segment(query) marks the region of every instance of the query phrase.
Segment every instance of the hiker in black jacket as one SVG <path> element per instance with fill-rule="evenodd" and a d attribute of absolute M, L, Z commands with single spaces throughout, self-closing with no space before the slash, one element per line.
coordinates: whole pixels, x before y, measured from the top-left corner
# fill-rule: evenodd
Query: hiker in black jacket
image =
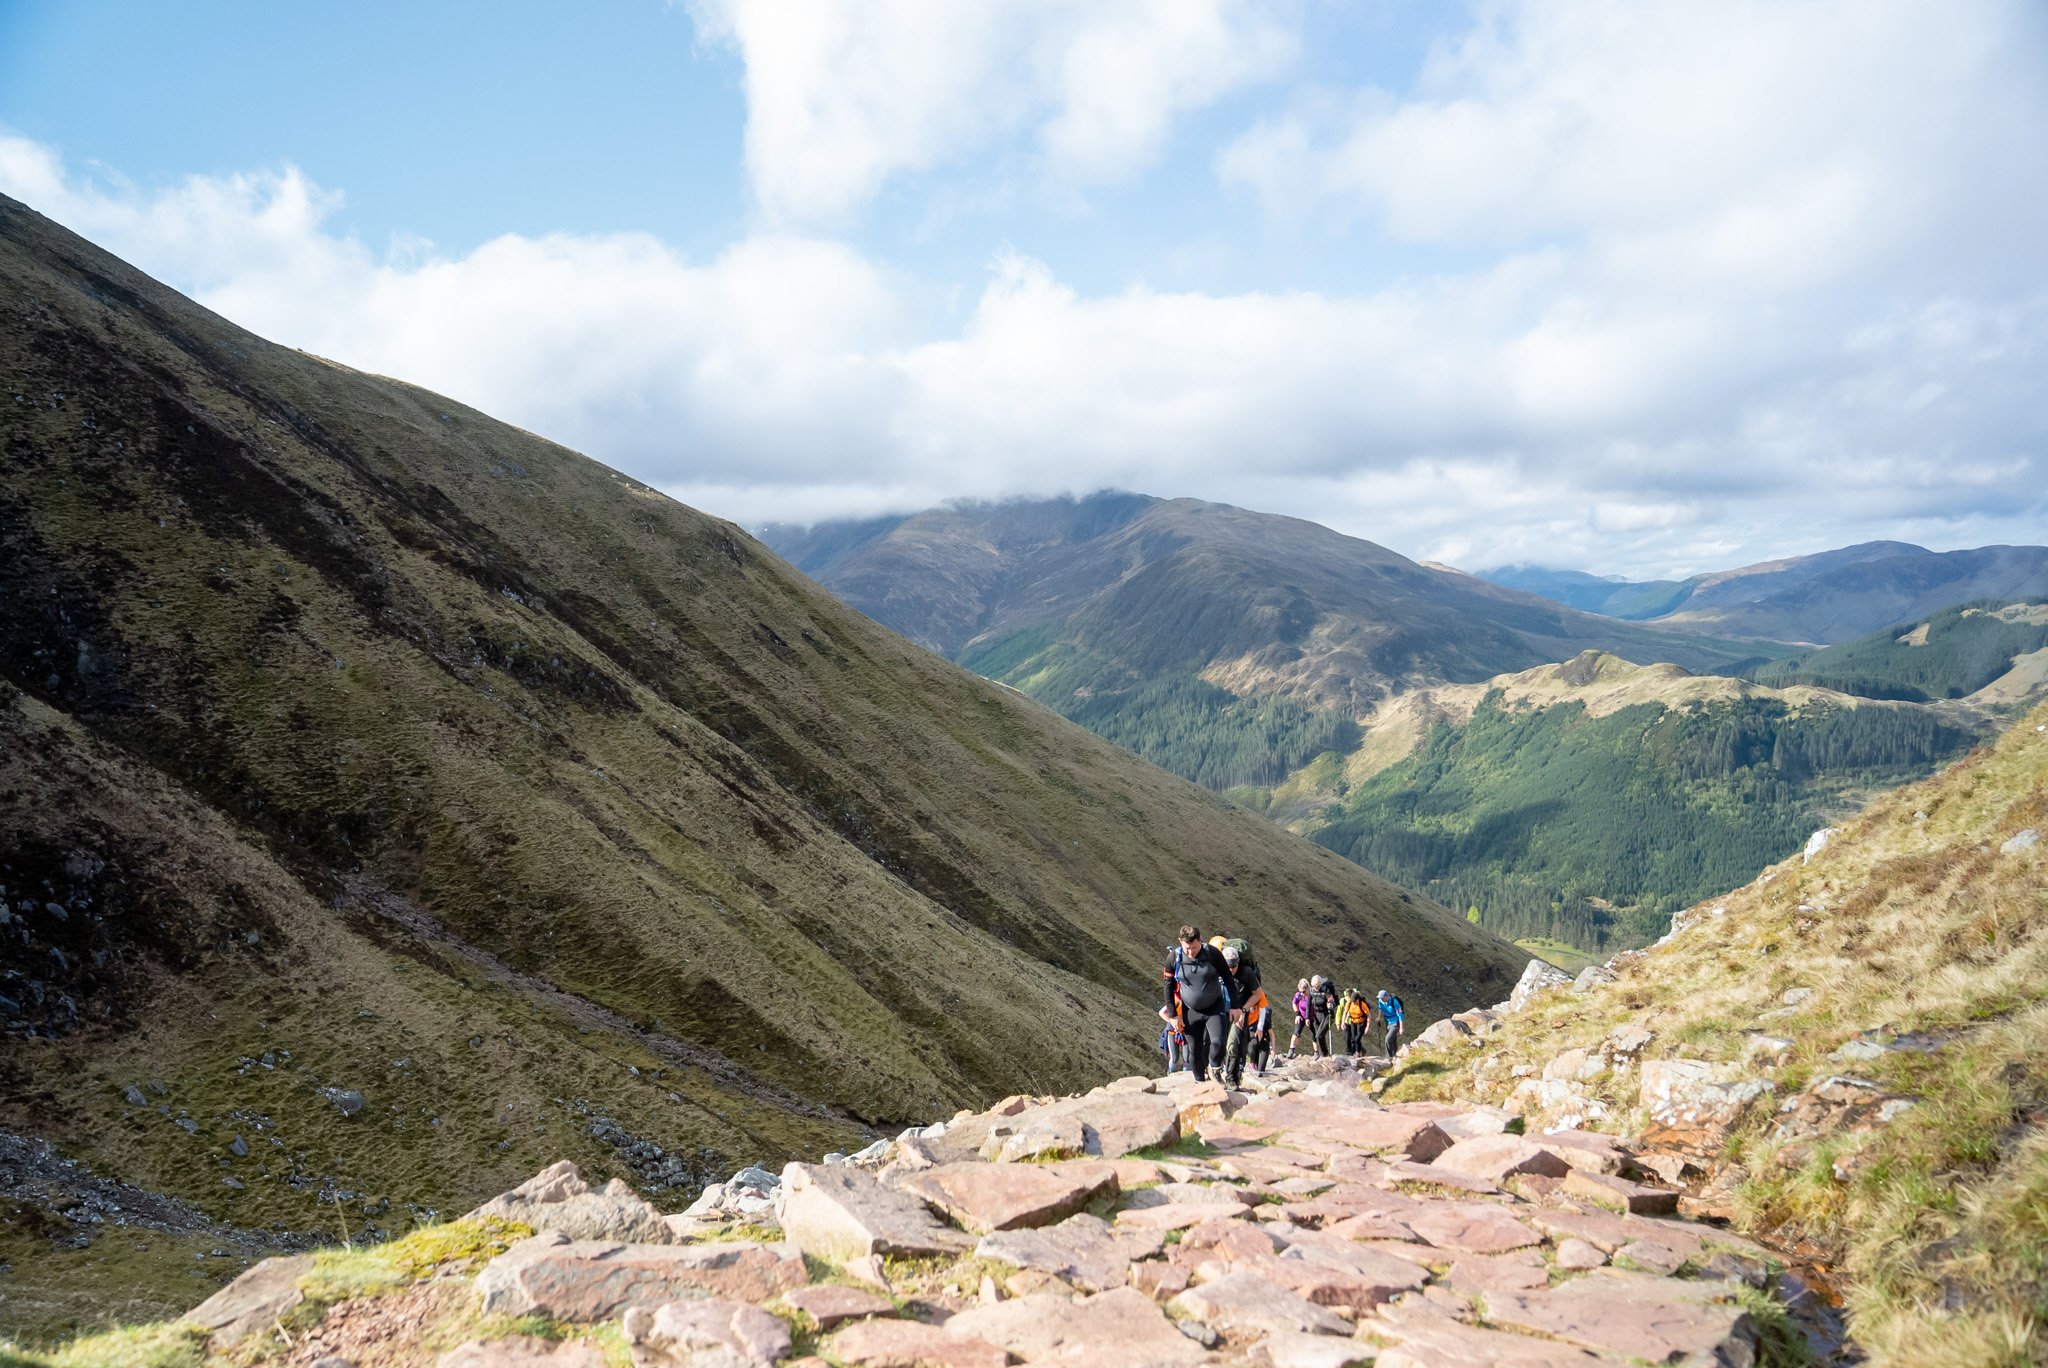
<path fill-rule="evenodd" d="M 1239 1018 L 1228 967 L 1220 951 L 1204 943 L 1196 926 L 1182 926 L 1179 939 L 1167 966 L 1166 1003 L 1160 1015 L 1169 1019 L 1174 1011 L 1176 994 L 1187 1038 L 1189 1065 L 1197 1081 L 1205 1080 L 1212 1069 L 1222 1075 L 1228 1027 Z"/>

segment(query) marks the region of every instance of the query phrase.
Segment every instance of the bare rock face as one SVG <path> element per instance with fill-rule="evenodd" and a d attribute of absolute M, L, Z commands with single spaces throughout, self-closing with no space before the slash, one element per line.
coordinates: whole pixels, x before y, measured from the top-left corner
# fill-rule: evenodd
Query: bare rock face
<path fill-rule="evenodd" d="M 1646 1061 L 1641 1065 L 1640 1103 L 1649 1118 L 1641 1137 L 1644 1144 L 1653 1148 L 1676 1150 L 1703 1156 L 1718 1154 L 1730 1130 L 1738 1123 L 1751 1104 L 1774 1088 L 1768 1080 L 1733 1077 L 1726 1068 L 1695 1060 L 1667 1059 Z"/>
<path fill-rule="evenodd" d="M 706 1295 L 753 1303 L 809 1282 L 803 1259 L 792 1247 L 721 1241 L 698 1245 L 632 1245 L 600 1241 L 571 1241 L 556 1231 L 527 1238 L 490 1262 L 474 1283 L 486 1314 L 517 1316 L 538 1314 L 562 1321 L 593 1322 L 612 1319 L 635 1307 L 650 1312 L 669 1302 Z"/>
<path fill-rule="evenodd" d="M 936 1219 L 920 1198 L 885 1186 L 868 1174 L 848 1166 L 790 1163 L 782 1173 L 781 1223 L 787 1238 L 806 1252 L 830 1258 L 851 1258 L 871 1254 L 917 1257 L 963 1252 L 972 1240 Z"/>
<path fill-rule="evenodd" d="M 610 1240 L 646 1244 L 670 1243 L 672 1235 L 660 1212 L 616 1178 L 599 1191 L 590 1188 L 573 1162 L 564 1159 L 516 1187 L 471 1210 L 466 1219 L 492 1218 L 523 1223 L 538 1232 L 556 1231 L 573 1240 Z"/>
<path fill-rule="evenodd" d="M 1070 1163 L 1058 1167 L 1018 1164 L 959 1163 L 941 1166 L 899 1177 L 897 1185 L 978 1234 L 1046 1225 L 1076 1213 L 1098 1196 L 1118 1192 L 1116 1172 L 1107 1164 Z"/>
<path fill-rule="evenodd" d="M 1162 1233 L 1117 1230 L 1099 1218 L 1083 1213 L 1044 1229 L 995 1232 L 983 1239 L 974 1250 L 981 1258 L 1048 1273 L 1087 1290 L 1108 1291 L 1127 1283 L 1133 1263 L 1158 1255 L 1163 1245 Z"/>
<path fill-rule="evenodd" d="M 277 1320 L 304 1300 L 297 1281 L 313 1269 L 314 1255 L 264 1258 L 184 1316 L 184 1320 L 208 1330 L 210 1343 L 223 1348 L 251 1335 L 269 1331 Z"/>

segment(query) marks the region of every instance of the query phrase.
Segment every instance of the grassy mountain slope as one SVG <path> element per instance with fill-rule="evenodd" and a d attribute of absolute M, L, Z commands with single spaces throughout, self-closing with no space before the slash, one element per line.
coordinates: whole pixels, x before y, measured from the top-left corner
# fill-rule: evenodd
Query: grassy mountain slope
<path fill-rule="evenodd" d="M 1987 700 L 2017 702 L 2048 680 L 2043 651 L 2048 648 L 2048 599 L 2009 603 L 1994 601 L 1952 607 L 1902 632 L 1890 628 L 1848 643 L 1794 656 L 1753 670 L 1750 677 L 1771 685 L 1807 684 L 1868 697 L 1913 700 L 1958 699 L 1988 691 Z"/>
<path fill-rule="evenodd" d="M 1425 1016 L 1498 991 L 1519 957 L 1473 927 L 874 627 L 745 537 L 583 457 L 422 390 L 267 345 L 7 200 L 0 204 L 0 641 L 8 922 L 0 927 L 0 1127 L 50 1137 L 88 1161 L 243 1224 L 328 1228 L 336 1192 L 356 1225 L 417 1206 L 453 1209 L 566 1152 L 606 1173 L 715 1147 L 718 1163 L 817 1151 L 820 1139 L 1014 1090 L 1078 1082 L 1145 1059 L 1156 954 L 1183 918 L 1249 930 L 1269 963 L 1406 982 Z M 362 1091 L 364 1110 L 347 1117 L 323 1089 Z"/>
<path fill-rule="evenodd" d="M 1760 563 L 1679 581 L 1611 582 L 1575 572 L 1516 566 L 1482 572 L 1485 578 L 1594 612 L 1717 635 L 1789 642 L 1840 644 L 1974 600 L 2011 600 L 2048 595 L 2048 546 L 1997 546 L 1938 553 L 1911 544 L 1885 541 Z"/>
<path fill-rule="evenodd" d="M 1387 695 L 1421 684 L 1476 681 L 1598 648 L 1644 662 L 1669 659 L 1692 668 L 1725 668 L 1756 655 L 1745 647 L 1692 634 L 1663 632 L 1584 614 L 1450 570 L 1419 564 L 1384 548 L 1305 521 L 1196 501 L 1107 493 L 1080 499 L 948 506 L 918 514 L 890 526 L 827 524 L 804 532 L 770 529 L 770 543 L 854 607 L 986 675 L 1005 681 L 1110 735 L 1121 725 L 1143 739 L 1163 688 L 1191 717 L 1180 733 L 1241 724 L 1228 716 L 1231 698 L 1287 699 L 1307 709 L 1353 718 Z M 1184 775 L 1200 767 L 1169 745 L 1154 743 L 1140 751 Z M 1206 696 L 1187 687 L 1196 679 L 1213 686 Z"/>
<path fill-rule="evenodd" d="M 1916 778 L 1971 745 L 1987 724 L 1976 712 L 1877 703 L 1810 688 L 1774 690 L 1723 677 L 1691 676 L 1673 666 L 1641 667 L 1591 653 L 1563 665 L 1406 695 L 1368 719 L 1361 746 L 1346 759 L 1330 755 L 1269 794 L 1239 795 L 1350 858 L 1390 872 L 1452 905 L 1477 909 L 1481 924 L 1516 938 L 1547 938 L 1593 951 L 1643 944 L 1659 934 L 1673 911 L 1796 849 L 1809 833 L 1859 801 L 1872 788 Z"/>
<path fill-rule="evenodd" d="M 1618 1026 L 1640 1026 L 1654 1034 L 1644 1056 L 1701 1059 L 1768 1082 L 1772 1091 L 1739 1124 L 1721 1157 L 1741 1226 L 1800 1249 L 1846 1284 L 1853 1334 L 1875 1361 L 1891 1364 L 2018 1365 L 2048 1361 L 2048 1041 L 2048 706 L 1936 776 L 1878 798 L 1807 864 L 1797 857 L 1688 912 L 1670 942 L 1616 964 L 1617 981 L 1584 994 L 1547 994 L 1486 1041 L 1467 1041 L 1415 1061 L 1390 1094 L 1503 1097 L 1517 1065 L 1539 1071 L 1565 1049 L 1595 1046 Z M 1912 1103 L 1887 1124 L 1819 1139 L 1779 1137 L 1781 1108 L 1803 1089 L 1846 1073 Z M 1601 1128 L 1630 1133 L 1641 1123 L 1634 1070 L 1614 1070 L 1591 1085 L 1615 1108 Z M 1757 1049 L 1760 1034 L 1787 1042 L 1775 1059 Z"/>

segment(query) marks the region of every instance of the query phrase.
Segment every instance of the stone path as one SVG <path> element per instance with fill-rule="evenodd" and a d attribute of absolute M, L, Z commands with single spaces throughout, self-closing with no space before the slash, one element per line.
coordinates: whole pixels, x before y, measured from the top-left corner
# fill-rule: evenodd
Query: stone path
<path fill-rule="evenodd" d="M 1677 1199 L 1614 1138 L 1585 1132 L 1520 1135 L 1510 1113 L 1486 1106 L 1376 1105 L 1346 1061 L 1315 1061 L 1253 1081 L 1241 1093 L 1186 1078 L 1120 1080 L 1075 1099 L 1012 1098 L 830 1164 L 790 1164 L 777 1179 L 755 1172 L 686 1215 L 659 1217 L 627 1190 L 592 1190 L 561 1165 L 479 1210 L 512 1215 L 541 1231 L 491 1262 L 473 1282 L 479 1311 L 575 1324 L 619 1323 L 639 1368 L 861 1365 L 896 1368 L 1039 1364 L 1436 1368 L 1667 1363 L 1743 1368 L 1755 1361 L 1759 1331 L 1746 1307 L 1775 1282 L 1765 1249 L 1711 1226 L 1668 1216 Z M 591 1362 L 592 1340 L 467 1342 L 442 1361 L 465 1368 Z M 225 1334 L 259 1320 L 291 1281 L 257 1270 L 194 1317 Z"/>

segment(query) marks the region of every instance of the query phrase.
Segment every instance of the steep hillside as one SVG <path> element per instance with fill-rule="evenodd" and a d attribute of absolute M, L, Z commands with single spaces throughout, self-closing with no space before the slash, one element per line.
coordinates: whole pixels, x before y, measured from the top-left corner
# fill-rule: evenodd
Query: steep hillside
<path fill-rule="evenodd" d="M 1441 1046 L 1415 1052 L 1386 1095 L 1500 1102 L 1523 1114 L 1531 1134 L 1570 1115 L 1662 1150 L 1661 1171 L 1692 1175 L 1693 1207 L 1801 1253 L 1846 1294 L 1852 1335 L 1876 1363 L 2014 1366 L 2048 1361 L 2048 1017 L 2048 707 L 2041 707 L 1938 776 L 1883 796 L 1810 855 L 1779 863 L 1737 890 L 1686 910 L 1664 943 L 1620 958 L 1577 990 L 1558 987 L 1474 1035 L 1445 1027 Z"/>
<path fill-rule="evenodd" d="M 1029 702 L 928 655 L 844 608 L 744 535 L 580 456 L 432 394 L 268 344 L 224 322 L 8 200 L 0 207 L 0 811 L 11 840 L 1 849 L 0 1128 L 49 1139 L 96 1168 L 243 1227 L 402 1226 L 413 1208 L 452 1209 L 557 1156 L 686 1188 L 733 1159 L 771 1159 L 1006 1092 L 1086 1080 L 1145 1060 L 1156 954 L 1183 918 L 1249 930 L 1272 962 L 1406 981 L 1425 1016 L 1497 990 L 1517 957 L 1458 919 L 1148 766 Z M 10 1316 L 32 1275 L 56 1298 L 81 1259 L 144 1288 L 156 1272 L 48 1210 L 0 1222 Z"/>
<path fill-rule="evenodd" d="M 1920 777 L 1985 734 L 1990 715 L 1973 708 L 1884 704 L 1812 688 L 1771 689 L 1719 676 L 1693 676 L 1672 665 L 1641 667 L 1591 652 L 1574 660 L 1471 685 L 1418 689 L 1367 717 L 1357 750 L 1324 756 L 1274 790 L 1233 794 L 1330 848 L 1475 913 L 1480 924 L 1517 939 L 1554 941 L 1602 953 L 1652 940 L 1675 910 L 1796 849 L 1811 831 L 1855 807 L 1874 788 Z"/>
<path fill-rule="evenodd" d="M 1252 738 L 1271 734 L 1278 750 L 1298 750 L 1389 695 L 1421 684 L 1476 681 L 1599 648 L 1646 663 L 1667 660 L 1693 668 L 1726 668 L 1761 657 L 1746 647 L 1689 634 L 1655 631 L 1575 611 L 1453 571 L 1419 564 L 1384 548 L 1304 521 L 1202 502 L 1105 493 L 1082 499 L 948 506 L 896 521 L 764 529 L 768 543 L 855 608 L 984 674 L 1011 684 L 1178 772 L 1220 784 L 1238 780 L 1202 769 L 1208 751 L 1256 753 Z M 1283 700 L 1294 707 L 1281 713 L 1232 708 L 1242 698 Z M 1188 753 L 1169 743 L 1169 736 L 1195 737 L 1202 753 Z"/>
<path fill-rule="evenodd" d="M 1606 581 L 1576 572 L 1515 565 L 1482 572 L 1489 581 L 1539 594 L 1587 611 L 1721 636 L 1836 645 L 1884 629 L 1901 626 L 1962 603 L 1983 600 L 2011 601 L 2048 595 L 2048 546 L 1997 546 L 1938 553 L 1905 542 L 1871 542 L 1818 554 L 1780 559 L 1678 581 Z"/>
<path fill-rule="evenodd" d="M 1752 671 L 1752 678 L 1770 685 L 1814 685 L 1867 697 L 1920 701 L 1967 698 L 1993 706 L 2016 706 L 2048 686 L 2048 599 L 2006 603 L 1997 601 L 1954 606 L 1903 631 L 1888 629 L 1848 643 L 1787 658 Z"/>

